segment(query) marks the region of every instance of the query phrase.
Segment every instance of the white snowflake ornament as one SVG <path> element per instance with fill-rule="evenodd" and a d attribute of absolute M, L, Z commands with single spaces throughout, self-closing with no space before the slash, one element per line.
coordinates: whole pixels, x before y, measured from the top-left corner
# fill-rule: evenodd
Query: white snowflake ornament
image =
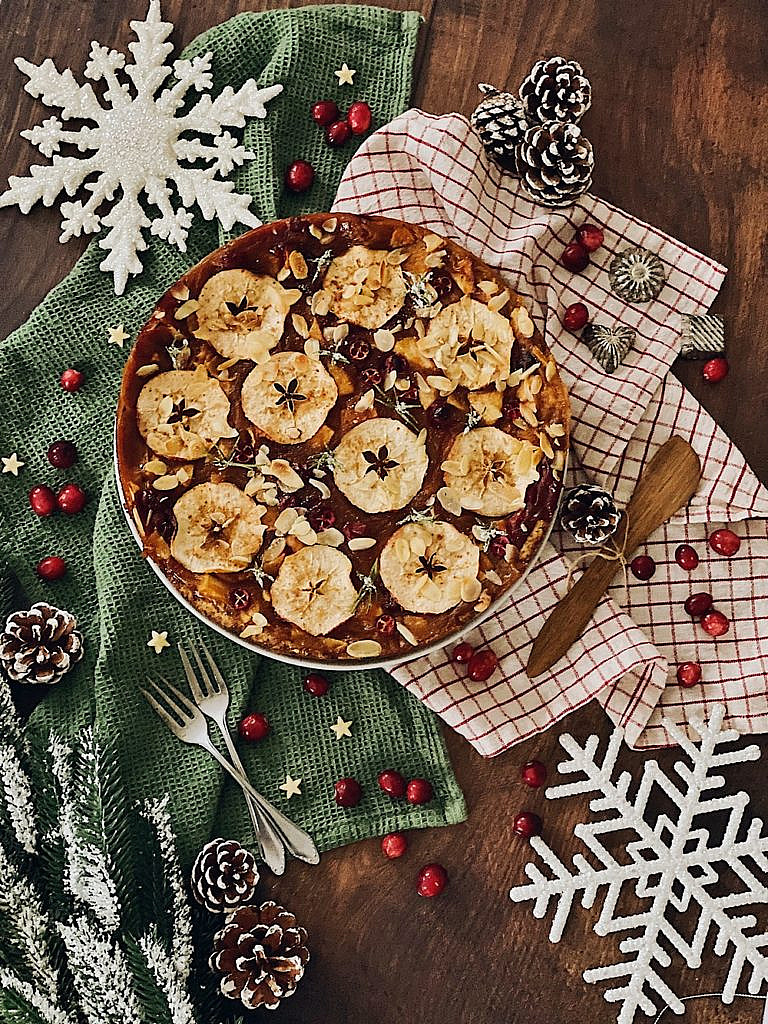
<path fill-rule="evenodd" d="M 251 78 L 237 91 L 228 86 L 215 99 L 206 93 L 212 87 L 212 53 L 168 65 L 164 62 L 174 46 L 166 41 L 174 26 L 161 20 L 160 0 L 150 0 L 146 20 L 129 23 L 137 38 L 128 46 L 134 61 L 127 64 L 125 55 L 93 41 L 84 77 L 105 84 L 101 103 L 90 84 L 78 85 L 70 69 L 60 72 L 49 58 L 38 66 L 18 57 L 14 63 L 30 79 L 24 89 L 48 106 L 61 109 L 61 120 L 55 115 L 22 134 L 53 163 L 31 165 L 29 177 L 10 177 L 8 189 L 0 195 L 0 207 L 17 205 L 25 215 L 38 200 L 49 207 L 63 190 L 70 197 L 82 187 L 91 193 L 86 201 L 61 202 L 62 230 L 60 241 L 110 228 L 99 244 L 108 254 L 99 267 L 113 274 L 116 294 L 122 294 L 129 276 L 142 271 L 138 254 L 148 248 L 144 228 L 184 250 L 193 217 L 187 208 L 196 203 L 205 220 L 218 219 L 227 231 L 237 222 L 253 227 L 262 223 L 250 209 L 251 197 L 234 192 L 233 182 L 221 178 L 255 155 L 242 146 L 223 126 L 243 127 L 246 117 L 266 117 L 266 103 L 283 91 L 280 84 L 261 89 Z M 191 89 L 203 94 L 185 115 L 178 113 Z M 159 212 L 151 219 L 138 200 L 142 193 Z M 83 156 L 61 156 L 61 144 L 74 144 Z M 91 123 L 68 131 L 62 122 L 75 119 Z M 120 197 L 105 213 L 100 212 L 120 190 Z M 183 133 L 211 135 L 209 143 Z M 175 186 L 179 201 L 174 205 L 171 185 Z M 160 90 L 172 73 L 176 81 Z M 120 80 L 121 71 L 131 82 Z"/>
<path fill-rule="evenodd" d="M 768 934 L 757 929 L 757 917 L 744 909 L 768 903 L 768 840 L 761 819 L 746 816 L 749 798 L 746 793 L 710 795 L 725 788 L 725 779 L 714 770 L 760 757 L 757 745 L 723 751 L 717 749 L 740 739 L 737 730 L 722 728 L 724 708 L 716 707 L 708 724 L 696 722 L 691 726 L 701 739 L 698 749 L 679 729 L 667 721 L 666 728 L 687 759 L 675 763 L 676 780 L 665 774 L 654 759 L 645 762 L 637 790 L 630 796 L 631 775 L 615 771 L 624 732 L 618 728 L 612 735 L 601 764 L 596 760 L 599 738 L 592 735 L 582 746 L 567 733 L 558 740 L 571 758 L 558 767 L 561 774 L 582 773 L 583 779 L 546 790 L 549 800 L 584 793 L 599 793 L 590 803 L 591 810 L 604 816 L 596 822 L 577 825 L 574 831 L 593 859 L 574 854 L 572 869 L 562 862 L 541 838 L 533 837 L 530 844 L 547 868 L 547 875 L 531 862 L 524 869 L 532 883 L 511 889 L 512 901 L 534 901 L 533 916 L 544 918 L 552 901 L 556 905 L 549 936 L 554 943 L 560 939 L 575 899 L 580 893 L 582 907 L 591 908 L 600 892 L 605 897 L 594 931 L 600 936 L 630 931 L 618 946 L 625 959 L 584 972 L 585 982 L 620 982 L 605 992 L 605 1001 L 621 1003 L 617 1024 L 632 1024 L 638 1010 L 650 1016 L 660 1011 L 650 996 L 657 995 L 674 1013 L 683 1014 L 685 1004 L 665 983 L 663 973 L 676 953 L 692 968 L 700 967 L 707 938 L 712 933 L 714 954 L 728 960 L 728 973 L 722 994 L 723 1003 L 731 1003 L 743 974 L 750 994 L 757 995 L 768 980 Z M 655 787 L 659 787 L 675 808 L 674 814 L 651 815 L 647 806 Z M 673 922 L 676 916 L 693 907 L 696 913 L 694 934 L 683 934 Z M 635 913 L 617 913 L 617 905 L 631 889 L 641 906 Z M 713 812 L 727 818 L 721 839 L 713 840 L 708 831 Z M 627 830 L 635 835 L 620 857 L 612 838 Z"/>

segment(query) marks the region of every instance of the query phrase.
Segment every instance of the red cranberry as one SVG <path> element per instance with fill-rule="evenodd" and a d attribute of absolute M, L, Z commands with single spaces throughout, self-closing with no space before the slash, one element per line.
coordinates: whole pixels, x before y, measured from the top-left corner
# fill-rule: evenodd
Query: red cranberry
<path fill-rule="evenodd" d="M 326 678 L 317 673 L 309 673 L 306 677 L 303 683 L 303 687 L 306 692 L 313 696 L 322 696 L 326 694 L 330 686 Z"/>
<path fill-rule="evenodd" d="M 340 147 L 346 144 L 351 135 L 350 125 L 345 120 L 337 120 L 326 127 L 326 138 L 329 144 L 334 147 Z"/>
<path fill-rule="evenodd" d="M 717 383 L 723 380 L 727 375 L 729 371 L 729 365 L 726 357 L 716 357 L 704 363 L 702 369 L 702 376 L 705 382 L 710 383 Z"/>
<path fill-rule="evenodd" d="M 507 422 L 511 422 L 518 418 L 520 414 L 520 405 L 514 391 L 508 389 L 505 391 L 502 403 L 502 413 L 503 419 Z"/>
<path fill-rule="evenodd" d="M 523 546 L 527 538 L 526 519 L 527 521 L 527 510 L 525 508 L 520 510 L 512 516 L 508 518 L 505 525 L 509 542 L 519 549 Z"/>
<path fill-rule="evenodd" d="M 638 555 L 631 561 L 630 566 L 631 571 L 636 578 L 643 581 L 649 580 L 654 574 L 656 569 L 656 565 L 653 559 L 647 555 Z"/>
<path fill-rule="evenodd" d="M 368 535 L 369 527 L 364 523 L 357 520 L 351 520 L 343 525 L 342 530 L 347 540 Z"/>
<path fill-rule="evenodd" d="M 527 763 L 521 768 L 521 779 L 527 785 L 533 788 L 537 788 L 543 785 L 547 777 L 547 771 L 546 767 L 542 762 L 534 760 Z"/>
<path fill-rule="evenodd" d="M 404 777 L 398 772 L 394 770 L 385 770 L 378 774 L 378 783 L 382 791 L 393 798 L 402 798 L 406 792 L 406 783 Z"/>
<path fill-rule="evenodd" d="M 372 119 L 372 113 L 368 104 L 363 101 L 356 101 L 350 105 L 346 116 L 346 120 L 352 133 L 356 135 L 362 135 L 370 130 Z"/>
<path fill-rule="evenodd" d="M 517 815 L 513 823 L 513 831 L 518 835 L 525 838 L 529 838 L 540 835 L 542 828 L 542 822 L 540 817 L 536 813 L 525 811 Z"/>
<path fill-rule="evenodd" d="M 428 407 L 427 416 L 431 424 L 438 428 L 449 426 L 455 421 L 458 409 L 445 399 L 437 399 Z"/>
<path fill-rule="evenodd" d="M 587 307 L 584 303 L 576 302 L 567 307 L 562 317 L 562 324 L 569 331 L 576 332 L 580 330 L 586 325 L 589 320 L 589 312 Z"/>
<path fill-rule="evenodd" d="M 586 248 L 579 242 L 571 242 L 563 251 L 560 261 L 563 266 L 568 270 L 574 273 L 579 273 L 586 269 L 589 263 L 589 254 Z"/>
<path fill-rule="evenodd" d="M 717 638 L 728 632 L 730 628 L 730 622 L 724 614 L 717 610 L 713 609 L 705 615 L 701 620 L 701 626 L 711 637 Z"/>
<path fill-rule="evenodd" d="M 73 368 L 68 368 L 63 371 L 60 380 L 61 387 L 66 391 L 73 393 L 78 391 L 82 385 L 83 381 L 83 373 Z"/>
<path fill-rule="evenodd" d="M 423 778 L 415 778 L 408 782 L 406 790 L 406 798 L 409 803 L 416 805 L 427 803 L 433 798 L 433 788 L 430 782 Z"/>
<path fill-rule="evenodd" d="M 584 224 L 577 230 L 577 240 L 589 253 L 594 252 L 604 244 L 604 233 L 603 229 L 593 224 Z"/>
<path fill-rule="evenodd" d="M 393 616 L 386 614 L 382 614 L 376 619 L 375 626 L 377 632 L 384 636 L 390 636 L 394 633 L 396 626 L 396 621 Z"/>
<path fill-rule="evenodd" d="M 407 841 L 405 836 L 401 833 L 392 833 L 385 836 L 381 839 L 381 850 L 388 859 L 397 859 L 403 856 L 407 848 Z"/>
<path fill-rule="evenodd" d="M 346 346 L 346 353 L 351 360 L 355 362 L 362 362 L 366 360 L 370 353 L 370 346 L 368 341 L 364 337 L 352 335 L 348 340 Z"/>
<path fill-rule="evenodd" d="M 740 539 L 735 533 L 728 529 L 718 529 L 711 534 L 709 538 L 709 546 L 717 553 L 731 558 L 739 549 L 741 543 Z"/>
<path fill-rule="evenodd" d="M 676 675 L 679 685 L 685 688 L 689 688 L 694 686 L 699 683 L 702 677 L 702 670 L 700 664 L 693 662 L 684 662 L 678 666 Z"/>
<path fill-rule="evenodd" d="M 431 898 L 440 895 L 445 889 L 448 883 L 448 875 L 445 869 L 441 864 L 433 863 L 422 867 L 417 876 L 417 890 L 419 895 L 427 898 Z"/>
<path fill-rule="evenodd" d="M 358 805 L 362 797 L 362 788 L 355 778 L 347 777 L 341 779 L 334 784 L 334 797 L 335 801 L 339 806 L 347 808 L 353 807 Z"/>
<path fill-rule="evenodd" d="M 383 381 L 383 374 L 377 367 L 365 367 L 361 370 L 359 379 L 362 388 L 368 388 L 381 385 Z"/>
<path fill-rule="evenodd" d="M 56 501 L 58 506 L 61 511 L 68 515 L 73 515 L 79 513 L 84 507 L 87 500 L 87 496 L 83 489 L 76 484 L 72 483 L 68 483 L 61 488 L 56 496 Z"/>
<path fill-rule="evenodd" d="M 409 365 L 406 359 L 398 353 L 390 353 L 384 361 L 383 368 L 385 375 L 389 374 L 394 370 L 399 377 L 407 372 Z"/>
<path fill-rule="evenodd" d="M 44 485 L 35 485 L 29 492 L 28 498 L 31 507 L 36 514 L 41 517 L 46 517 L 51 515 L 56 509 L 56 497 L 53 491 L 48 487 Z"/>
<path fill-rule="evenodd" d="M 466 642 L 462 642 L 452 651 L 452 660 L 459 664 L 467 664 L 470 660 L 475 652 L 473 646 Z"/>
<path fill-rule="evenodd" d="M 494 672 L 498 666 L 498 659 L 495 653 L 490 649 L 484 649 L 473 654 L 468 663 L 468 677 L 475 682 L 481 682 L 487 680 Z"/>
<path fill-rule="evenodd" d="M 336 521 L 336 516 L 332 509 L 328 506 L 320 505 L 309 514 L 308 519 L 313 529 L 318 533 L 333 527 Z"/>
<path fill-rule="evenodd" d="M 693 547 L 687 544 L 681 544 L 676 548 L 675 555 L 675 559 L 678 565 L 683 569 L 690 572 L 697 568 L 699 563 L 699 556 Z"/>
<path fill-rule="evenodd" d="M 67 469 L 74 465 L 77 460 L 77 449 L 73 442 L 64 440 L 60 440 L 53 443 L 48 447 L 47 456 L 49 463 L 56 468 L 63 469 Z"/>
<path fill-rule="evenodd" d="M 245 740 L 249 742 L 258 742 L 266 738 L 270 731 L 270 724 L 265 714 L 257 712 L 254 712 L 244 717 L 240 722 L 238 728 L 239 735 Z"/>
<path fill-rule="evenodd" d="M 684 607 L 687 613 L 695 618 L 700 618 L 708 612 L 712 608 L 713 602 L 712 595 L 706 592 L 698 592 L 690 595 L 684 603 Z"/>
<path fill-rule="evenodd" d="M 489 546 L 490 553 L 495 557 L 501 559 L 505 558 L 507 548 L 511 542 L 509 537 L 506 535 L 501 535 L 493 538 Z"/>
<path fill-rule="evenodd" d="M 304 160 L 295 160 L 287 169 L 285 173 L 285 185 L 288 190 L 296 194 L 304 193 L 310 189 L 314 181 L 315 173 L 311 164 Z"/>
<path fill-rule="evenodd" d="M 63 558 L 56 556 L 49 556 L 42 559 L 37 565 L 36 570 L 41 579 L 51 582 L 59 579 L 64 576 L 67 570 L 67 564 Z"/>
<path fill-rule="evenodd" d="M 250 605 L 252 600 L 252 596 L 250 592 L 243 588 L 232 588 L 229 593 L 229 598 L 231 606 L 238 611 L 246 610 Z"/>
<path fill-rule="evenodd" d="M 326 127 L 338 119 L 339 115 L 339 110 L 337 104 L 332 100 L 322 100 L 314 103 L 311 109 L 311 114 L 314 121 L 321 126 Z"/>
<path fill-rule="evenodd" d="M 415 402 L 419 400 L 419 390 L 418 385 L 415 380 L 411 380 L 409 387 L 405 390 L 399 393 L 400 394 L 400 398 L 407 402 Z"/>

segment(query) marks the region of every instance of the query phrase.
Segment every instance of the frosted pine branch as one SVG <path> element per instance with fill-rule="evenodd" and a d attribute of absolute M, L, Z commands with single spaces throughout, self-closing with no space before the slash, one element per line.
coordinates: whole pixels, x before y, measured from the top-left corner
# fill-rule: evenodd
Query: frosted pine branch
<path fill-rule="evenodd" d="M 55 999 L 58 991 L 58 976 L 50 956 L 50 919 L 43 907 L 41 897 L 34 884 L 22 874 L 0 841 L 0 877 L 4 881 L 0 889 L 0 910 L 5 916 L 9 929 L 6 933 L 8 939 L 18 950 L 31 973 L 36 977 L 40 991 L 49 998 Z"/>
<path fill-rule="evenodd" d="M 79 1024 L 76 1018 L 60 1008 L 37 987 L 21 980 L 12 971 L 0 967 L 0 988 L 14 993 L 36 1011 L 45 1022 L 45 1024 Z"/>
<path fill-rule="evenodd" d="M 166 999 L 171 1016 L 172 1024 L 195 1024 L 195 1015 L 184 981 L 177 971 L 174 963 L 172 963 L 157 936 L 155 930 L 140 939 L 138 944 L 146 959 L 156 983 Z"/>
<path fill-rule="evenodd" d="M 32 792 L 29 780 L 23 769 L 15 748 L 3 743 L 0 747 L 0 776 L 5 804 L 11 826 L 22 849 L 29 854 L 35 854 L 37 846 L 37 830 L 34 816 Z"/>
<path fill-rule="evenodd" d="M 130 971 L 123 952 L 113 939 L 96 931 L 81 918 L 58 926 L 67 952 L 69 969 L 73 976 L 84 1015 L 88 1024 L 144 1024 Z"/>

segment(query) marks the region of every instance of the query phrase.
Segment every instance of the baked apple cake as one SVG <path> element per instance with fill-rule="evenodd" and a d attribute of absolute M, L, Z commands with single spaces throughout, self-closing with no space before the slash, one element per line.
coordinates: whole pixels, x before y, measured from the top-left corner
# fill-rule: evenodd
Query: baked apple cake
<path fill-rule="evenodd" d="M 568 448 L 568 397 L 553 360 L 522 302 L 492 270 L 465 250 L 424 228 L 383 218 L 323 213 L 276 222 L 242 236 L 202 261 L 165 294 L 138 337 L 125 367 L 117 419 L 117 450 L 122 495 L 148 556 L 177 591 L 206 617 L 258 648 L 320 662 L 400 658 L 459 632 L 516 582 L 537 551 L 555 513 Z"/>

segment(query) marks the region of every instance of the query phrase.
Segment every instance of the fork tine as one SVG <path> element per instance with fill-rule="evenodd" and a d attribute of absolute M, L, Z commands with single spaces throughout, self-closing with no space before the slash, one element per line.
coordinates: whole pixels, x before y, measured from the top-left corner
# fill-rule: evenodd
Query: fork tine
<path fill-rule="evenodd" d="M 165 686 L 166 690 L 162 690 L 157 684 L 153 684 L 158 691 L 166 701 L 169 707 L 177 712 L 180 718 L 185 719 L 193 719 L 197 717 L 201 714 L 195 704 L 164 677 L 157 676 Z M 176 700 L 171 699 L 170 693 Z"/>
<path fill-rule="evenodd" d="M 146 690 L 140 688 L 141 693 L 159 717 L 164 723 L 178 738 L 182 738 L 181 733 L 182 728 L 179 724 L 157 700 Z M 154 685 L 153 680 L 147 680 Z"/>
<path fill-rule="evenodd" d="M 193 697 L 196 702 L 200 702 L 205 696 L 203 693 L 188 656 L 184 648 L 179 643 L 178 650 L 183 666 Z"/>
<path fill-rule="evenodd" d="M 201 641 L 200 645 L 204 652 L 215 681 L 221 693 L 228 694 L 228 689 L 224 678 L 220 670 L 214 660 L 206 644 Z"/>
<path fill-rule="evenodd" d="M 214 695 L 217 691 L 214 687 L 210 677 L 201 660 L 198 650 L 193 645 L 192 649 L 192 653 L 197 665 L 205 687 L 206 689 L 206 696 Z"/>

